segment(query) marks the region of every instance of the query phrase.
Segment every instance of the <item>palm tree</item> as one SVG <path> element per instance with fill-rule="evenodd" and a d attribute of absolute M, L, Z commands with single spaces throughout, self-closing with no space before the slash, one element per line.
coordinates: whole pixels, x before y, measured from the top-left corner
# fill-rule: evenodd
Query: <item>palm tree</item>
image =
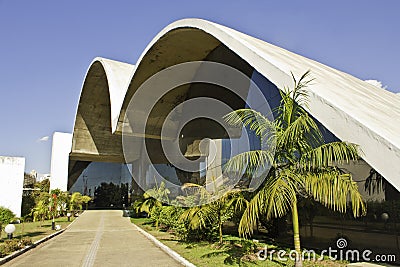
<path fill-rule="evenodd" d="M 269 151 L 259 150 L 250 151 L 235 156 L 224 165 L 227 170 L 237 173 L 254 172 L 267 164 L 272 164 L 263 184 L 251 200 L 241 219 L 239 227 L 239 234 L 246 236 L 251 235 L 260 215 L 268 219 L 284 216 L 290 209 L 292 216 L 294 247 L 297 253 L 296 266 L 302 266 L 297 203 L 299 195 L 309 196 L 327 207 L 340 212 L 346 212 L 349 199 L 351 203 L 352 212 L 355 217 L 365 213 L 365 207 L 356 183 L 352 178 L 351 174 L 345 173 L 335 165 L 358 159 L 358 147 L 354 144 L 343 142 L 325 143 L 321 132 L 314 120 L 306 111 L 308 95 L 306 89 L 311 81 L 308 71 L 297 81 L 293 74 L 294 89 L 285 88 L 280 92 L 282 99 L 277 111 L 276 119 L 272 122 L 266 117 L 255 110 L 247 109 L 238 110 L 227 114 L 225 118 L 228 123 L 235 126 L 247 126 L 259 137 L 261 142 L 269 142 L 274 141 L 276 145 L 275 154 Z"/>
<path fill-rule="evenodd" d="M 160 182 L 160 186 L 158 186 L 157 182 L 155 179 L 156 182 L 155 187 L 148 190 L 143 194 L 144 199 L 140 202 L 139 200 L 134 203 L 134 207 L 137 213 L 142 212 L 146 212 L 148 216 L 150 216 L 152 211 L 157 207 L 161 207 L 164 203 L 169 203 L 169 199 L 168 194 L 169 196 L 170 192 L 168 188 L 167 189 L 164 182 Z"/>
<path fill-rule="evenodd" d="M 82 198 L 82 194 L 79 192 L 74 192 L 71 196 L 69 202 L 69 209 L 70 211 L 75 210 L 82 210 L 82 205 L 83 201 Z"/>
<path fill-rule="evenodd" d="M 49 211 L 48 203 L 42 200 L 39 200 L 35 207 L 33 208 L 31 213 L 34 221 L 40 221 L 40 226 L 42 226 L 42 222 L 48 217 Z"/>
<path fill-rule="evenodd" d="M 88 208 L 88 204 L 90 200 L 91 202 L 92 198 L 90 196 L 84 195 L 86 196 L 82 196 L 82 201 L 85 205 L 86 211 Z"/>
<path fill-rule="evenodd" d="M 247 206 L 248 202 L 243 196 L 240 189 L 233 189 L 224 193 L 218 198 L 210 203 L 197 206 L 190 207 L 183 212 L 180 218 L 181 221 L 190 223 L 188 225 L 190 229 L 200 229 L 204 228 L 209 224 L 218 226 L 219 244 L 223 244 L 223 233 L 222 231 L 223 223 L 230 219 L 236 210 L 243 210 Z M 216 195 L 210 194 L 204 187 L 196 184 L 186 183 L 182 188 L 197 188 L 200 194 L 206 203 L 208 202 L 206 199 Z"/>

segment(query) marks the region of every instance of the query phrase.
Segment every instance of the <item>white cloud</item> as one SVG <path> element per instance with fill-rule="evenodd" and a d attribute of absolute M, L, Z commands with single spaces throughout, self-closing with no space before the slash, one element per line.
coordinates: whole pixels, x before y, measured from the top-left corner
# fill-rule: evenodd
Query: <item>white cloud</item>
<path fill-rule="evenodd" d="M 40 142 L 47 142 L 49 140 L 49 136 L 44 136 L 42 137 L 36 141 Z"/>
<path fill-rule="evenodd" d="M 387 89 L 387 86 L 383 86 L 382 82 L 377 80 L 366 80 L 364 81 L 379 88 L 383 89 Z"/>

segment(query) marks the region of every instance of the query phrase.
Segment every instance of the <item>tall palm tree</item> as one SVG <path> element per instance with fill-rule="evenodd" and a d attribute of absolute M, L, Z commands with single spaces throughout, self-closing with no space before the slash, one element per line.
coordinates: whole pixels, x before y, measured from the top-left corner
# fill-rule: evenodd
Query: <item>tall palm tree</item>
<path fill-rule="evenodd" d="M 310 73 L 308 71 L 297 81 L 293 74 L 294 88 L 280 91 L 282 99 L 277 111 L 276 119 L 272 121 L 255 110 L 247 109 L 238 110 L 227 114 L 225 118 L 228 123 L 234 126 L 247 126 L 259 137 L 261 142 L 270 142 L 273 135 L 276 146 L 275 153 L 262 150 L 249 151 L 235 156 L 225 165 L 225 169 L 238 173 L 249 172 L 254 172 L 265 165 L 270 163 L 271 167 L 263 184 L 251 200 L 241 219 L 239 227 L 239 234 L 246 236 L 251 235 L 260 216 L 264 216 L 268 219 L 275 217 L 280 217 L 291 211 L 292 217 L 294 246 L 297 253 L 296 266 L 302 266 L 297 203 L 299 194 L 308 196 L 328 207 L 338 212 L 346 212 L 349 199 L 351 203 L 351 207 L 354 216 L 359 216 L 365 213 L 365 207 L 356 183 L 352 178 L 351 174 L 344 172 L 335 165 L 358 159 L 358 147 L 354 144 L 343 142 L 325 143 L 321 132 L 314 120 L 306 111 L 308 95 L 306 88 L 312 80 L 308 78 Z"/>

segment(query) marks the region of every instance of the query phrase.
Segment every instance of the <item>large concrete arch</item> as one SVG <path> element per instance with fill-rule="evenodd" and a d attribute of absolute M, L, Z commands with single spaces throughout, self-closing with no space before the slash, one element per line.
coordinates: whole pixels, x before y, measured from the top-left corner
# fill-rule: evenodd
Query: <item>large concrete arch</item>
<path fill-rule="evenodd" d="M 118 139 L 122 129 L 125 112 L 130 100 L 136 91 L 143 82 L 157 72 L 170 66 L 180 63 L 199 60 L 210 60 L 232 64 L 246 73 L 256 70 L 280 89 L 292 85 L 291 72 L 297 77 L 310 69 L 315 81 L 309 88 L 310 97 L 309 110 L 312 115 L 341 140 L 347 141 L 359 144 L 363 152 L 363 159 L 380 173 L 398 189 L 400 189 L 400 137 L 400 99 L 392 93 L 373 86 L 350 75 L 255 38 L 226 27 L 208 21 L 197 19 L 185 19 L 173 23 L 164 28 L 148 45 L 136 63 L 136 68 L 127 68 L 118 75 L 129 77 L 125 87 L 120 87 L 120 96 L 124 93 L 123 101 L 111 93 L 102 95 L 103 98 L 111 98 L 112 107 L 105 106 L 110 116 L 107 123 L 112 129 L 99 129 L 94 126 L 94 131 L 85 128 L 81 118 L 83 112 L 93 112 L 83 106 L 104 101 L 97 98 L 87 98 L 83 88 L 80 104 L 82 108 L 78 110 L 74 131 L 74 142 L 71 157 L 82 158 L 98 155 L 99 158 L 110 159 L 115 151 L 109 150 L 107 144 L 101 145 L 101 139 L 113 140 Z M 91 138 L 92 145 L 89 150 L 82 149 L 79 139 L 81 135 Z M 101 83 L 105 84 L 104 77 L 117 76 L 103 67 L 102 79 L 93 74 L 93 80 L 104 79 Z M 90 87 L 90 73 L 90 68 L 83 87 Z M 222 52 L 223 56 L 210 58 L 213 53 L 217 54 L 219 48 Z M 237 56 L 226 62 L 226 58 L 229 53 Z M 179 91 L 182 95 L 189 90 L 189 86 Z M 157 139 L 157 130 L 148 139 Z M 174 99 L 177 95 L 171 95 L 169 99 Z M 118 112 L 118 121 L 115 119 Z"/>
<path fill-rule="evenodd" d="M 70 188 L 82 171 L 91 161 L 122 162 L 124 161 L 122 153 L 121 141 L 121 137 L 117 135 L 113 135 L 111 130 L 117 122 L 120 111 L 129 81 L 130 75 L 134 69 L 134 65 L 129 64 L 98 57 L 91 63 L 84 80 L 76 114 L 72 142 L 72 149 L 70 155 L 69 172 L 70 180 L 68 184 Z"/>

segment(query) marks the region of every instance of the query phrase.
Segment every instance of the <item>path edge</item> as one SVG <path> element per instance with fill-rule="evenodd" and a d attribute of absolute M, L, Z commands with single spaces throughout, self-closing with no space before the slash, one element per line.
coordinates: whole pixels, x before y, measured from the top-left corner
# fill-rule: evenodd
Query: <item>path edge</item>
<path fill-rule="evenodd" d="M 39 240 L 35 242 L 31 245 L 14 252 L 12 254 L 8 255 L 5 257 L 0 259 L 0 265 L 2 265 L 23 254 L 30 250 L 47 241 L 62 233 L 70 227 L 79 217 L 78 217 L 66 227 L 65 228 L 54 233 L 50 235 L 46 236 Z"/>

